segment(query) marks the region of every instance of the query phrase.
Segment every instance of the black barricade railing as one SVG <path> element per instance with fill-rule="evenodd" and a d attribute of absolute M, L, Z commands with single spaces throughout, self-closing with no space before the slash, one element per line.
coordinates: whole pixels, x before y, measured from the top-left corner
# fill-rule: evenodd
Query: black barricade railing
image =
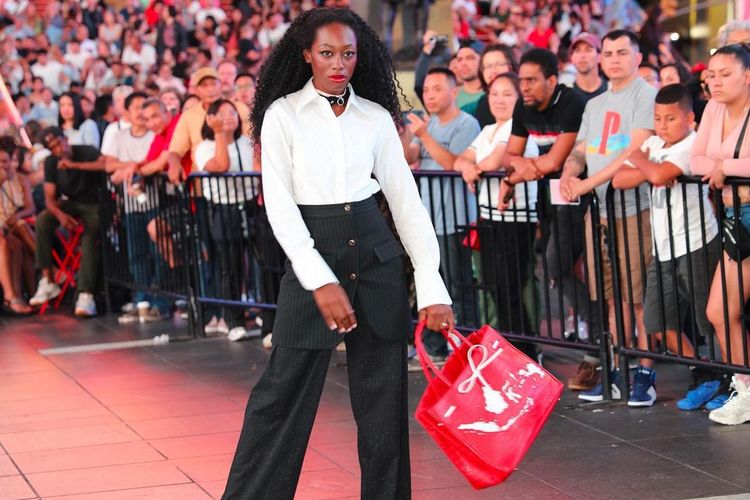
<path fill-rule="evenodd" d="M 730 250 L 722 237 L 722 226 L 728 215 L 740 213 L 750 202 L 750 180 L 741 178 L 728 178 L 724 190 L 710 191 L 700 177 L 685 176 L 672 186 L 652 188 L 647 185 L 631 190 L 608 190 L 606 202 L 609 228 L 618 222 L 623 230 L 609 231 L 609 250 L 611 262 L 619 262 L 620 266 L 612 266 L 612 280 L 614 284 L 614 304 L 620 366 L 626 366 L 629 357 L 674 361 L 683 364 L 750 373 L 747 330 L 748 320 L 746 297 L 740 292 L 750 281 L 750 261 L 745 260 L 745 268 L 729 257 Z M 633 196 L 636 190 L 646 196 L 651 189 L 650 198 Z M 734 229 L 737 239 L 741 230 L 738 222 Z M 644 214 L 640 219 L 632 216 L 633 211 Z M 642 313 L 643 323 L 637 321 Z"/>
<path fill-rule="evenodd" d="M 588 263 L 584 252 L 585 212 L 589 205 L 597 207 L 596 200 L 588 196 L 581 205 L 559 206 L 550 204 L 548 181 L 516 185 L 514 201 L 502 213 L 497 209 L 500 184 L 503 174 L 485 174 L 472 191 L 456 172 L 414 171 L 420 194 L 434 224 L 441 250 L 441 273 L 454 302 L 457 323 L 461 329 L 470 330 L 488 322 L 512 340 L 564 346 L 606 355 L 609 335 L 605 317 L 600 310 L 600 306 L 589 299 L 588 289 L 597 290 L 599 276 Z"/>
<path fill-rule="evenodd" d="M 589 299 L 587 290 L 601 286 L 584 253 L 584 214 L 589 204 L 596 208 L 596 200 L 586 199 L 582 206 L 551 206 L 546 182 L 518 184 L 513 204 L 501 214 L 496 208 L 501 175 L 488 173 L 475 187 L 475 195 L 457 173 L 417 171 L 414 176 L 436 230 L 441 250 L 441 272 L 453 299 L 459 327 L 472 329 L 488 322 L 515 340 L 564 346 L 606 355 L 606 318 Z M 171 187 L 163 176 L 145 180 L 142 208 L 137 200 L 124 194 L 124 187 L 108 185 L 106 257 L 109 283 L 189 299 L 200 307 L 192 308 L 197 326 L 212 316 L 229 316 L 240 322 L 241 308 L 274 309 L 285 258 L 273 235 L 263 207 L 258 173 L 232 174 L 193 174 L 181 188 Z M 594 218 L 590 230 L 599 234 Z"/>
<path fill-rule="evenodd" d="M 615 333 L 622 366 L 627 365 L 627 358 L 640 356 L 714 367 L 726 367 L 731 354 L 732 369 L 748 371 L 747 337 L 734 338 L 723 327 L 725 342 L 715 342 L 715 335 L 701 343 L 706 324 L 690 305 L 701 299 L 696 294 L 701 276 L 713 278 L 708 255 L 693 263 L 692 250 L 712 243 L 704 219 L 715 212 L 719 220 L 725 218 L 721 193 L 716 193 L 711 204 L 696 193 L 701 180 L 687 177 L 662 193 L 664 206 L 669 207 L 676 190 L 687 199 L 695 199 L 698 208 L 676 214 L 666 211 L 669 238 L 656 251 L 668 247 L 670 255 L 689 249 L 686 259 L 664 259 L 654 279 L 658 291 L 676 283 L 664 278 L 682 265 L 690 287 L 683 298 L 671 293 L 669 303 L 660 300 L 654 309 L 665 331 L 671 316 L 678 317 L 676 328 L 690 343 L 679 336 L 670 350 L 667 336 L 652 337 L 646 346 L 638 348 L 636 330 L 643 329 L 636 304 L 643 304 L 652 257 L 650 218 L 631 216 L 652 207 L 648 197 L 633 197 L 629 204 L 623 191 L 609 190 L 604 212 L 594 196 L 583 197 L 579 205 L 552 205 L 548 180 L 516 185 L 514 201 L 503 213 L 496 209 L 502 174 L 485 174 L 472 191 L 456 172 L 415 171 L 415 179 L 438 236 L 441 254 L 441 272 L 453 299 L 459 327 L 467 331 L 489 322 L 514 341 L 563 346 L 593 353 L 609 366 L 611 333 Z M 228 316 L 243 322 L 245 309 L 274 310 L 285 259 L 266 219 L 258 173 L 193 174 L 182 187 L 172 187 L 161 175 L 143 181 L 143 196 L 128 196 L 121 185 L 107 184 L 107 202 L 104 207 L 104 256 L 108 283 L 172 298 L 186 298 L 195 306 L 190 309 L 196 326 L 212 315 Z M 741 289 L 750 278 L 746 273 L 727 274 L 733 267 L 721 258 L 716 265 L 721 279 L 719 309 L 710 316 L 736 328 L 738 316 L 741 332 L 745 318 L 741 295 L 728 293 L 727 282 Z M 747 180 L 729 179 L 732 206 L 740 206 Z M 674 232 L 670 229 L 697 216 L 703 227 L 697 238 L 690 231 Z M 610 324 L 608 303 L 612 304 L 614 324 Z M 612 301 L 603 300 L 612 289 Z"/>
<path fill-rule="evenodd" d="M 241 308 L 255 308 L 265 312 L 260 315 L 266 321 L 272 321 L 272 314 L 275 309 L 280 280 L 285 271 L 284 267 L 285 255 L 275 239 L 265 214 L 260 187 L 260 175 L 257 171 L 227 174 L 191 174 L 188 181 L 196 235 L 195 243 L 198 260 L 195 276 L 197 301 L 204 306 L 203 318 L 216 315 L 225 319 L 230 325 L 244 323 L 244 313 Z"/>
<path fill-rule="evenodd" d="M 108 179 L 105 184 L 102 208 L 102 254 L 105 272 L 105 284 L 123 287 L 130 289 L 134 300 L 146 300 L 165 313 L 171 309 L 171 301 L 178 299 L 189 300 L 192 295 L 192 271 L 194 258 L 189 244 L 193 233 L 191 227 L 192 218 L 189 212 L 189 198 L 184 192 L 184 186 L 174 186 L 168 183 L 165 176 L 157 175 L 134 181 L 129 188 L 122 184 L 112 184 Z"/>

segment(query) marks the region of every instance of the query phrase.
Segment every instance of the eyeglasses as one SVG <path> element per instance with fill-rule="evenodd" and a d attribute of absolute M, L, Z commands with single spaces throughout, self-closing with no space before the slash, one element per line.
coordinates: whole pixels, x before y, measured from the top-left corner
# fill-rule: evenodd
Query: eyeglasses
<path fill-rule="evenodd" d="M 512 64 L 505 62 L 507 63 L 496 63 L 484 64 L 483 67 L 484 70 L 493 69 L 497 69 L 499 70 L 503 68 L 510 68 Z"/>

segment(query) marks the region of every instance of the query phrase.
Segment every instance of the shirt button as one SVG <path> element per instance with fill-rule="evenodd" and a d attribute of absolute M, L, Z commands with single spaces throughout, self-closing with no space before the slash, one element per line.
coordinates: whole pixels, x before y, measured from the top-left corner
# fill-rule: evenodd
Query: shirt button
<path fill-rule="evenodd" d="M 357 276 L 357 274 L 355 273 L 351 273 L 349 276 L 350 279 L 352 280 L 356 280 Z"/>
<path fill-rule="evenodd" d="M 346 204 L 344 205 L 344 209 L 346 212 L 350 212 L 351 210 L 351 206 L 350 204 Z"/>
<path fill-rule="evenodd" d="M 354 239 L 350 239 L 348 242 L 348 246 L 352 247 L 356 245 L 356 241 Z"/>

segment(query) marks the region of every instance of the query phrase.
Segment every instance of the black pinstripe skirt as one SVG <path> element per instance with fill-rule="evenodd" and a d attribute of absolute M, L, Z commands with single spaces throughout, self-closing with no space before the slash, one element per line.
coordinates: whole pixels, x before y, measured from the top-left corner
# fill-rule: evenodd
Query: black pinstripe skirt
<path fill-rule="evenodd" d="M 393 235 L 374 198 L 370 197 L 364 201 L 332 205 L 299 205 L 302 216 L 319 252 L 336 276 L 347 293 L 357 316 L 358 328 L 347 335 L 356 335 L 366 329 L 385 341 L 406 342 L 411 326 L 403 248 Z M 341 334 L 330 330 L 324 321 L 314 301 L 312 293 L 301 286 L 288 260 L 285 265 L 286 271 L 281 281 L 277 313 L 273 334 L 273 345 L 303 349 L 324 349 L 334 347 L 342 338 Z"/>

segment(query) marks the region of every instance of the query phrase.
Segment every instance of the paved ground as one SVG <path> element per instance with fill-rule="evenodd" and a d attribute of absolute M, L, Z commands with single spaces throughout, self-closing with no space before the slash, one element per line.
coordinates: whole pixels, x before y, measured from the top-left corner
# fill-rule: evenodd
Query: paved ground
<path fill-rule="evenodd" d="M 116 350 L 42 355 L 42 349 L 147 338 L 163 333 L 179 333 L 179 328 L 170 325 L 121 327 L 111 318 L 80 322 L 61 315 L 0 322 L 0 499 L 52 498 L 109 499 L 153 498 L 166 499 L 219 498 L 241 424 L 247 394 L 262 371 L 268 355 L 255 340 L 235 344 L 220 338 Z M 687 369 L 661 366 L 658 383 L 660 402 L 649 410 L 633 410 L 621 404 L 579 406 L 573 394 L 565 393 L 549 422 L 516 473 L 502 486 L 480 492 L 471 490 L 416 422 L 412 421 L 412 459 L 414 499 L 684 498 L 750 494 L 750 426 L 726 427 L 710 424 L 704 412 L 684 413 L 675 409 L 674 401 L 680 394 Z M 335 355 L 298 490 L 299 499 L 356 498 L 359 490 L 354 425 L 349 405 L 343 354 Z M 573 371 L 578 357 L 575 353 L 547 350 L 545 365 L 563 379 Z M 424 385 L 421 374 L 410 375 L 412 413 Z"/>

